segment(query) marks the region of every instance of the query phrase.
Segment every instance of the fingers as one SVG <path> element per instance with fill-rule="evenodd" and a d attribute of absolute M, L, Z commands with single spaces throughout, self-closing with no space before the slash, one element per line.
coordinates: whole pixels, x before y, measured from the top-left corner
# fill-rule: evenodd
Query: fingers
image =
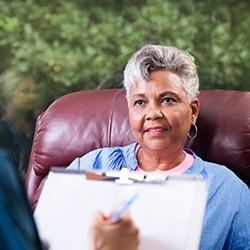
<path fill-rule="evenodd" d="M 109 221 L 99 210 L 94 216 L 92 225 L 90 229 L 91 249 L 94 250 L 111 250 L 116 249 L 123 250 L 134 250 L 138 248 L 139 242 L 139 229 L 133 221 L 128 211 L 118 220 L 114 222 Z"/>

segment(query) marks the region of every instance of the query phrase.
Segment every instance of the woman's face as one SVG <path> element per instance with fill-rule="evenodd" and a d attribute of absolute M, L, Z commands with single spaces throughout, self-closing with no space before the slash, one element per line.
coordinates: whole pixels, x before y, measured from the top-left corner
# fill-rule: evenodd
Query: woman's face
<path fill-rule="evenodd" d="M 12 97 L 12 105 L 17 108 L 23 110 L 33 110 L 34 108 L 35 93 L 34 90 L 34 80 L 31 78 L 25 78 L 14 91 Z"/>
<path fill-rule="evenodd" d="M 182 85 L 181 78 L 177 75 L 167 70 L 160 70 L 151 73 L 149 82 L 139 82 L 134 84 L 131 89 L 129 104 L 129 116 L 131 128 L 136 141 L 143 147 L 155 150 L 163 150 L 171 148 L 176 149 L 182 149 L 188 132 L 189 132 L 191 124 L 195 122 L 198 115 L 199 107 L 199 102 L 197 98 L 190 104 L 188 100 L 187 95 Z"/>

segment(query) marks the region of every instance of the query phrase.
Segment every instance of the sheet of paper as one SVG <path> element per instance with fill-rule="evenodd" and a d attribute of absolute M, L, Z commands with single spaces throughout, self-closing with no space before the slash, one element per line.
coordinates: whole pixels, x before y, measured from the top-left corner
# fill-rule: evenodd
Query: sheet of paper
<path fill-rule="evenodd" d="M 139 193 L 139 196 L 130 209 L 130 213 L 138 226 L 140 230 L 141 239 L 140 250 L 150 250 L 155 249 L 162 250 L 166 249 L 171 250 L 192 250 L 199 249 L 200 236 L 206 203 L 206 185 L 205 181 L 197 180 L 190 181 L 190 178 L 175 178 L 167 180 L 165 184 L 143 184 L 121 185 L 114 182 L 87 180 L 80 174 L 75 174 L 55 173 L 51 172 L 46 182 L 43 190 L 34 216 L 37 223 L 39 232 L 42 238 L 49 242 L 51 250 L 82 249 L 89 249 L 89 230 L 93 214 L 97 209 L 109 214 L 120 201 L 125 200 L 135 193 Z"/>

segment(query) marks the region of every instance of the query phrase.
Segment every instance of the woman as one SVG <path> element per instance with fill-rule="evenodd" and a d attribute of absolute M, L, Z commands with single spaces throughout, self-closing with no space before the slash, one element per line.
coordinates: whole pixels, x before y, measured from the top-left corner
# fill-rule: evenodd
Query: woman
<path fill-rule="evenodd" d="M 3 102 L 2 106 L 4 107 L 3 116 L 0 121 L 0 147 L 9 149 L 13 156 L 15 165 L 19 173 L 20 173 L 24 178 L 27 170 L 29 158 L 36 118 L 34 106 L 35 104 L 35 92 L 34 88 L 35 86 L 34 79 L 30 76 L 12 69 L 11 69 L 4 72 L 0 77 L 0 98 Z"/>
<path fill-rule="evenodd" d="M 204 161 L 188 149 L 183 149 L 187 136 L 194 138 L 198 132 L 196 124 L 200 106 L 198 97 L 199 89 L 199 81 L 193 57 L 188 53 L 173 47 L 154 45 L 146 45 L 133 55 L 126 66 L 124 73 L 124 86 L 126 91 L 131 129 L 136 143 L 123 147 L 103 148 L 95 150 L 80 158 L 75 159 L 68 168 L 89 170 L 93 169 L 112 170 L 119 170 L 125 165 L 130 171 L 159 172 L 171 174 L 201 175 L 207 181 L 208 199 L 201 239 L 200 249 L 250 249 L 250 193 L 246 185 L 226 167 Z M 102 220 L 99 215 L 93 226 L 93 235 L 97 232 L 102 224 L 101 230 L 109 230 L 112 224 L 105 221 L 105 216 Z M 131 222 L 132 228 L 136 226 Z"/>

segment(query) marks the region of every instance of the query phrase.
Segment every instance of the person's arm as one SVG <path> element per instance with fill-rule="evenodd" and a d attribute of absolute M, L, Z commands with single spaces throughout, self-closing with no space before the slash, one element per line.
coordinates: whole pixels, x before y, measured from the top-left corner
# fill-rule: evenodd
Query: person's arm
<path fill-rule="evenodd" d="M 40 240 L 33 216 L 23 182 L 15 167 L 11 152 L 8 149 L 0 147 L 0 249 L 44 249 Z"/>
<path fill-rule="evenodd" d="M 226 243 L 226 247 L 229 249 L 239 249 L 246 250 L 250 249 L 250 218 L 249 214 L 250 208 L 250 191 L 248 187 L 244 184 L 242 187 L 241 198 L 239 205 L 238 211 L 234 219 L 232 231 L 231 229 L 230 234 Z"/>
<path fill-rule="evenodd" d="M 121 218 L 116 221 L 111 221 L 104 215 L 99 211 L 95 214 L 92 225 L 90 229 L 90 240 L 91 250 L 134 250 L 138 249 L 139 243 L 139 230 L 132 220 L 128 212 L 125 213 Z"/>

